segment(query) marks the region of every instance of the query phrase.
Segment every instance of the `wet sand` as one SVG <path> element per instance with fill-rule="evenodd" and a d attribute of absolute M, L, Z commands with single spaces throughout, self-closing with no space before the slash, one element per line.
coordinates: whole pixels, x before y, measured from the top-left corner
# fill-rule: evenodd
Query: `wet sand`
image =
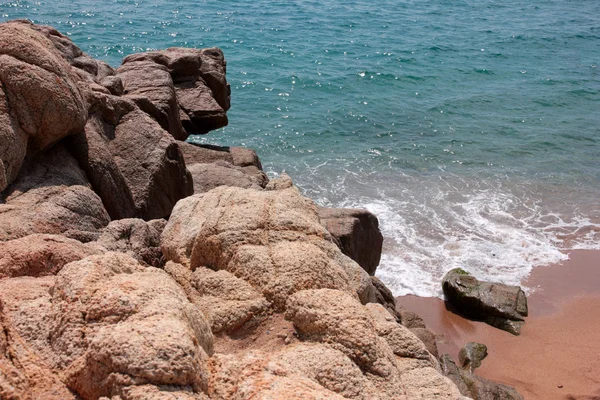
<path fill-rule="evenodd" d="M 536 287 L 535 291 L 528 296 L 529 314 L 520 336 L 515 336 L 482 323 L 465 319 L 447 310 L 443 301 L 436 298 L 422 298 L 414 296 L 404 296 L 397 298 L 399 303 L 422 317 L 430 330 L 439 335 L 438 343 L 440 354 L 447 353 L 456 359 L 460 347 L 466 342 L 475 341 L 487 344 L 489 355 L 477 371 L 480 376 L 513 386 L 527 399 L 535 400 L 600 399 L 600 251 L 581 251 L 571 252 L 569 261 L 555 265 L 536 268 L 525 283 L 526 287 Z"/>

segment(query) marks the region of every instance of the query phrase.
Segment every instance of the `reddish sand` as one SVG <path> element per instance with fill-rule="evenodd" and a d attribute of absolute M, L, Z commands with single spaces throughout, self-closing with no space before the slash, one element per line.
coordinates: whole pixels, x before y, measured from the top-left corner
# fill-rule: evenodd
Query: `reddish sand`
<path fill-rule="evenodd" d="M 487 345 L 489 354 L 477 372 L 481 376 L 513 386 L 528 400 L 571 400 L 600 400 L 600 251 L 573 251 L 569 260 L 557 265 L 536 268 L 526 282 L 525 286 L 539 288 L 528 297 L 529 315 L 519 337 L 481 323 L 467 320 L 447 310 L 443 301 L 435 298 L 422 298 L 414 296 L 404 296 L 397 299 L 401 305 L 419 314 L 425 321 L 429 329 L 439 335 L 439 352 L 451 354 L 456 360 L 459 348 L 466 342 L 477 341 Z"/>

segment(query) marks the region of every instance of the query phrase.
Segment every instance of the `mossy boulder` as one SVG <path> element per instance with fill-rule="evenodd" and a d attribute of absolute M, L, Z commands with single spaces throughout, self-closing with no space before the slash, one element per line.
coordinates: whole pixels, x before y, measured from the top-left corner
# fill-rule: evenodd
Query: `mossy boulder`
<path fill-rule="evenodd" d="M 457 268 L 448 272 L 442 281 L 443 289 L 446 301 L 460 313 L 470 318 L 483 321 L 493 326 L 518 336 L 524 321 L 523 317 L 528 315 L 527 300 L 525 294 L 520 287 L 490 282 L 481 281 L 462 269 Z"/>

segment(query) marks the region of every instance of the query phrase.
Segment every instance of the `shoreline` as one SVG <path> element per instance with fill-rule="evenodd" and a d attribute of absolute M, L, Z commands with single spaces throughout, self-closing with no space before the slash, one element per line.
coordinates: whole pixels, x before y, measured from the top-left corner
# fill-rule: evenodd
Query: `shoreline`
<path fill-rule="evenodd" d="M 480 322 L 467 320 L 446 309 L 444 301 L 437 298 L 424 298 L 411 295 L 396 297 L 399 304 L 421 316 L 430 330 L 436 334 L 440 354 L 448 353 L 456 360 L 460 348 L 470 340 L 487 344 L 489 355 L 475 373 L 483 377 L 515 387 L 527 399 L 553 400 L 576 399 L 597 399 L 600 394 L 600 344 L 597 340 L 600 327 L 600 250 L 576 250 L 569 253 L 569 259 L 557 264 L 535 268 L 523 285 L 537 288 L 528 296 L 529 314 L 520 336 L 515 336 Z"/>

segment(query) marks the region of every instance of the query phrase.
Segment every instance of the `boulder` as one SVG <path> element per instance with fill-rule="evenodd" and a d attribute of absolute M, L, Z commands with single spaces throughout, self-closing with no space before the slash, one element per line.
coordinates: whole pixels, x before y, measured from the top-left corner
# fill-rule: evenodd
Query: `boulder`
<path fill-rule="evenodd" d="M 491 381 L 474 374 L 468 369 L 458 368 L 452 359 L 448 354 L 444 354 L 440 359 L 441 368 L 444 374 L 455 383 L 457 387 L 463 395 L 476 400 L 523 400 L 523 397 L 512 387 Z"/>
<path fill-rule="evenodd" d="M 395 298 L 390 290 L 381 280 L 374 276 L 371 276 L 371 280 L 373 285 L 376 290 L 376 300 L 373 302 L 383 305 L 388 312 L 395 318 L 398 323 L 402 322 L 401 314 L 397 311 L 397 307 Z"/>
<path fill-rule="evenodd" d="M 383 241 L 383 237 L 379 229 L 377 217 L 368 211 L 359 209 L 319 208 L 319 217 L 322 223 L 334 238 L 342 252 L 357 262 L 369 275 L 373 276 L 380 261 Z"/>
<path fill-rule="evenodd" d="M 282 309 L 288 297 L 296 291 L 311 288 L 335 288 L 350 293 L 365 302 L 374 297 L 375 290 L 369 277 L 358 265 L 342 254 L 330 240 L 329 234 L 319 223 L 315 203 L 301 196 L 295 187 L 274 191 L 261 191 L 221 186 L 206 193 L 192 196 L 179 201 L 175 207 L 162 236 L 161 242 L 163 253 L 167 259 L 184 265 L 192 270 L 202 267 L 227 271 L 249 283 L 270 301 L 276 309 Z"/>
<path fill-rule="evenodd" d="M 65 382 L 74 393 L 86 399 L 117 395 L 126 387 L 141 385 L 169 385 L 176 390 L 188 389 L 195 393 L 206 392 L 208 380 L 207 360 L 213 352 L 213 337 L 208 323 L 201 312 L 189 302 L 183 290 L 163 271 L 152 267 L 144 268 L 135 259 L 120 253 L 109 252 L 103 255 L 93 256 L 66 265 L 58 274 L 52 292 L 52 308 L 54 313 L 49 342 L 56 359 L 55 368 L 63 373 Z"/>
<path fill-rule="evenodd" d="M 190 172 L 194 183 L 194 193 L 197 194 L 207 192 L 219 186 L 230 186 L 244 188 L 250 188 L 260 190 L 263 188 L 254 181 L 252 177 L 246 174 L 242 168 L 234 166 L 225 162 L 219 161 L 219 162 L 208 164 L 194 164 L 187 166 Z"/>
<path fill-rule="evenodd" d="M 385 308 L 378 304 L 368 304 L 364 306 L 346 293 L 329 289 L 299 291 L 291 296 L 287 302 L 285 316 L 292 321 L 303 341 L 321 342 L 344 354 L 361 369 L 370 382 L 365 388 L 369 388 L 371 384 L 375 387 L 375 395 L 371 396 L 368 391 L 364 393 L 365 398 L 398 399 L 463 399 L 455 385 L 437 371 L 438 364 L 422 343 L 408 329 L 397 323 Z"/>
<path fill-rule="evenodd" d="M 283 368 L 279 368 L 268 361 L 270 354 L 260 351 L 246 353 L 243 357 L 236 355 L 225 355 L 219 354 L 212 358 L 212 372 L 210 376 L 209 393 L 210 398 L 216 400 L 241 399 L 284 399 L 297 400 L 306 399 L 323 400 L 327 399 L 340 400 L 345 398 L 328 389 L 316 382 L 294 371 L 287 372 Z"/>
<path fill-rule="evenodd" d="M 482 320 L 491 325 L 509 332 L 517 336 L 524 322 L 523 317 L 527 316 L 527 299 L 521 287 L 489 282 L 480 281 L 462 269 L 457 268 L 448 272 L 443 279 L 443 290 L 447 301 L 461 313 L 471 318 Z"/>
<path fill-rule="evenodd" d="M 417 337 L 407 328 L 396 322 L 395 318 L 390 315 L 384 307 L 379 304 L 370 303 L 365 306 L 367 312 L 379 337 L 384 338 L 396 356 L 402 357 L 426 360 L 431 360 L 431 355 L 421 340 Z"/>
<path fill-rule="evenodd" d="M 84 172 L 79 167 L 77 162 L 62 145 L 56 145 L 51 149 L 28 160 L 21 170 L 17 179 L 0 196 L 0 241 L 6 241 L 37 233 L 58 234 L 84 242 L 95 240 L 100 230 L 109 223 L 109 217 L 100 199 L 91 189 Z"/>
<path fill-rule="evenodd" d="M 151 64 L 161 67 L 170 73 L 176 95 L 178 105 L 176 118 L 183 127 L 182 136 L 174 136 L 178 139 L 183 140 L 190 134 L 201 134 L 225 126 L 228 122 L 226 112 L 230 106 L 230 89 L 225 77 L 226 65 L 222 51 L 218 48 L 204 49 L 171 48 L 166 50 L 134 54 L 127 57 L 123 60 L 123 65 L 119 70 L 126 68 L 131 64 L 146 65 L 146 69 Z M 140 79 L 139 90 L 144 91 L 144 82 Z M 128 85 L 124 81 L 126 90 Z M 169 109 L 172 110 L 170 102 Z"/>
<path fill-rule="evenodd" d="M 270 303 L 257 291 L 245 281 L 236 277 L 227 271 L 214 271 L 207 268 L 198 268 L 193 272 L 179 264 L 168 262 L 164 268 L 181 286 L 186 292 L 189 300 L 203 312 L 210 324 L 213 333 L 230 333 L 243 328 L 252 328 L 257 326 L 268 314 L 270 310 Z"/>
<path fill-rule="evenodd" d="M 481 365 L 481 362 L 488 356 L 487 347 L 483 344 L 475 342 L 469 342 L 459 351 L 459 360 L 462 368 L 467 369 L 472 372 Z"/>
<path fill-rule="evenodd" d="M 253 150 L 241 147 L 224 147 L 209 145 L 204 145 L 182 142 L 180 146 L 185 159 L 186 164 L 191 171 L 194 164 L 216 164 L 223 165 L 226 163 L 236 167 L 235 169 L 238 175 L 241 171 L 245 176 L 244 181 L 248 180 L 253 184 L 264 188 L 268 182 L 267 175 L 263 172 L 261 163 L 255 151 Z M 238 185 L 233 186 L 244 187 Z"/>
<path fill-rule="evenodd" d="M 184 140 L 188 135 L 184 133 L 179 116 L 179 110 L 172 78 L 167 68 L 152 61 L 124 61 L 123 65 L 117 69 L 117 77 L 121 79 L 123 86 L 123 95 L 131 99 L 144 111 L 154 118 L 160 125 L 164 129 L 170 133 L 175 139 Z M 150 101 L 138 101 L 139 98 L 144 98 Z"/>
<path fill-rule="evenodd" d="M 102 249 L 87 246 L 80 242 L 60 235 L 40 234 L 33 234 L 24 237 L 0 243 L 0 279 L 24 276 L 38 277 L 57 274 L 63 266 L 71 262 L 76 261 L 91 255 L 100 253 Z"/>
<path fill-rule="evenodd" d="M 372 383 L 352 361 L 341 352 L 326 344 L 312 343 L 297 343 L 276 351 L 270 352 L 257 350 L 247 353 L 242 357 L 219 355 L 215 357 L 214 366 L 211 376 L 210 393 L 211 399 L 231 399 L 242 392 L 246 395 L 237 398 L 247 398 L 252 393 L 258 398 L 302 399 L 306 398 L 341 399 L 389 399 L 382 393 L 378 392 Z M 278 390 L 279 397 L 266 397 L 273 390 Z M 291 384 L 294 380 L 299 384 Z M 292 388 L 296 391 L 286 391 Z"/>
<path fill-rule="evenodd" d="M 402 325 L 410 329 L 419 328 L 426 328 L 425 322 L 423 320 L 419 315 L 403 307 L 399 303 L 396 306 L 396 311 L 400 316 Z"/>
<path fill-rule="evenodd" d="M 169 216 L 173 207 L 178 200 L 193 193 L 193 182 L 185 163 L 177 142 L 152 119 L 129 100 L 106 94 L 95 93 L 91 95 L 90 118 L 84 132 L 72 138 L 69 142 L 69 147 L 76 156 L 89 177 L 95 190 L 101 197 L 112 218 L 116 219 L 137 217 L 146 220 L 165 218 Z"/>
<path fill-rule="evenodd" d="M 76 83 L 77 79 L 52 42 L 32 28 L 30 24 L 20 21 L 14 21 L 0 24 L 0 80 L 2 88 L 0 92 L 0 191 L 5 189 L 16 177 L 27 152 L 31 153 L 47 148 L 66 136 L 79 132 L 85 124 L 87 113 L 84 100 Z"/>
<path fill-rule="evenodd" d="M 147 222 L 140 219 L 123 219 L 113 221 L 100 232 L 100 236 L 95 243 L 110 251 L 116 251 L 127 254 L 134 258 L 139 262 L 155 267 L 161 268 L 165 265 L 160 247 L 160 236 L 166 224 L 166 220 L 160 219 Z"/>

